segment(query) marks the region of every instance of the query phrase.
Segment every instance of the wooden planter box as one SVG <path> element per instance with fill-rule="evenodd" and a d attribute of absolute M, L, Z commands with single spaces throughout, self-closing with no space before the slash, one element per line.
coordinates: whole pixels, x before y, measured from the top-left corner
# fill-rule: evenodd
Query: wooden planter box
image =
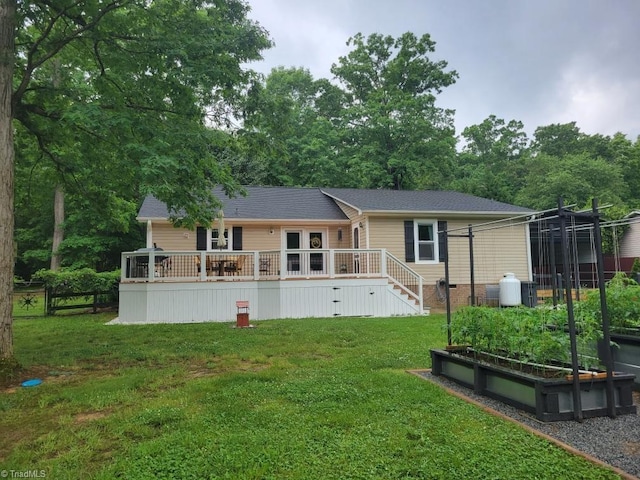
<path fill-rule="evenodd" d="M 630 334 L 610 333 L 611 341 L 616 343 L 618 346 L 612 346 L 611 349 L 612 358 L 614 363 L 614 370 L 636 375 L 635 376 L 635 389 L 640 390 L 640 330 L 636 336 L 633 331 Z M 605 346 L 602 340 L 598 344 L 598 350 L 600 359 L 604 359 L 604 350 Z"/>
<path fill-rule="evenodd" d="M 432 374 L 437 376 L 441 375 L 471 389 L 476 393 L 498 400 L 536 415 L 539 420 L 548 422 L 574 419 L 573 406 L 573 382 L 565 378 L 548 379 L 480 361 L 445 350 L 431 349 Z M 582 411 L 584 418 L 607 415 L 606 386 L 606 378 L 594 378 L 586 380 L 582 380 L 580 384 Z M 636 407 L 633 403 L 632 393 L 634 384 L 634 374 L 616 373 L 614 379 L 616 415 L 636 413 Z"/>

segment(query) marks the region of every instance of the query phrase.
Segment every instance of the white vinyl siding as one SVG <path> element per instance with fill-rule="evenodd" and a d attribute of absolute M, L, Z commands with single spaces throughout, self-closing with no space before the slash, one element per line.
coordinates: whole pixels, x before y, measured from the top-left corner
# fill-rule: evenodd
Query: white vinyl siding
<path fill-rule="evenodd" d="M 631 223 L 628 230 L 625 232 L 620 245 L 620 257 L 640 257 L 640 223 Z M 636 218 L 631 221 L 636 222 L 638 218 Z M 619 229 L 616 233 L 620 235 Z"/>

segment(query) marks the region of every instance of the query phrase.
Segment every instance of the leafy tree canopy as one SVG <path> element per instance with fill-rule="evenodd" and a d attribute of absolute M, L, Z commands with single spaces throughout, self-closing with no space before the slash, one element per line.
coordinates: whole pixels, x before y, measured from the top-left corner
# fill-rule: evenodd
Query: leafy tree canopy
<path fill-rule="evenodd" d="M 436 107 L 435 95 L 454 83 L 458 76 L 455 71 L 446 71 L 447 62 L 431 60 L 430 55 L 435 52 L 435 42 L 426 34 L 420 37 L 408 32 L 396 38 L 375 34 L 365 37 L 359 33 L 346 42 L 354 49 L 332 66 L 332 72 L 345 90 L 347 101 L 344 117 L 345 129 L 343 133 L 345 154 L 348 159 L 347 171 L 355 186 L 375 188 L 405 189 L 435 187 L 442 184 L 451 174 L 450 168 L 455 151 L 453 112 Z"/>
<path fill-rule="evenodd" d="M 267 165 L 267 175 L 263 176 L 262 181 L 274 185 L 324 186 L 335 185 L 341 175 L 337 151 L 339 140 L 340 118 L 344 94 L 340 89 L 325 79 L 315 80 L 308 70 L 296 68 L 286 69 L 281 67 L 272 70 L 264 84 L 256 83 L 251 90 L 246 103 L 244 128 L 240 133 L 242 140 L 248 144 L 257 164 Z"/>
<path fill-rule="evenodd" d="M 213 154 L 217 138 L 209 127 L 226 125 L 252 75 L 242 65 L 259 57 L 259 52 L 271 45 L 263 29 L 246 19 L 247 6 L 239 0 L 153 0 L 124 0 L 79 2 L 72 0 L 34 1 L 19 5 L 14 98 L 14 114 L 23 135 L 28 136 L 41 153 L 38 162 L 47 163 L 53 182 L 61 180 L 92 200 L 98 214 L 109 201 L 103 196 L 122 195 L 131 200 L 123 191 L 136 194 L 133 198 L 150 193 L 162 200 L 189 225 L 215 218 L 218 203 L 211 193 L 211 187 L 221 183 L 229 193 L 239 188 L 228 169 L 220 165 Z"/>
<path fill-rule="evenodd" d="M 229 136 L 219 133 L 238 113 L 239 102 L 255 74 L 243 66 L 260 58 L 260 52 L 271 45 L 264 30 L 246 18 L 247 6 L 239 0 L 194 1 L 190 0 L 115 0 L 111 1 L 39 0 L 19 4 L 13 94 L 16 141 L 16 172 L 17 238 L 22 260 L 33 267 L 42 266 L 51 253 L 50 233 L 53 227 L 51 202 L 56 184 L 64 185 L 68 215 L 65 222 L 65 239 L 59 249 L 69 265 L 109 268 L 117 262 L 118 252 L 141 243 L 140 230 L 134 217 L 144 196 L 151 193 L 166 203 L 183 224 L 207 223 L 217 215 L 218 201 L 212 194 L 212 187 L 221 183 L 229 194 L 238 191 L 239 185 L 220 156 L 229 150 Z"/>

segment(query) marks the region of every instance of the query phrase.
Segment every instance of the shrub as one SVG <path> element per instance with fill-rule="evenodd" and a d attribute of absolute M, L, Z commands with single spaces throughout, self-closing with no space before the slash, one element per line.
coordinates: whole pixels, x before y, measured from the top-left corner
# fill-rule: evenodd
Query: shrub
<path fill-rule="evenodd" d="M 75 296 L 79 297 L 84 296 L 89 299 L 89 294 L 100 292 L 105 294 L 98 296 L 98 302 L 105 304 L 117 304 L 119 294 L 118 289 L 120 278 L 120 271 L 118 270 L 111 272 L 97 272 L 88 268 L 84 268 L 76 270 L 68 269 L 63 269 L 59 271 L 45 270 L 41 270 L 35 273 L 33 277 L 36 280 L 42 281 L 46 290 L 53 296 L 64 295 L 71 297 Z M 58 306 L 66 301 L 62 298 L 54 298 L 52 304 Z M 50 314 L 55 310 L 48 311 Z"/>
<path fill-rule="evenodd" d="M 46 287 L 56 293 L 69 294 L 101 291 L 102 292 L 117 290 L 120 277 L 120 271 L 118 270 L 111 272 L 100 272 L 87 268 L 76 270 L 63 269 L 59 271 L 45 270 L 40 270 L 34 274 L 34 279 L 42 281 Z"/>

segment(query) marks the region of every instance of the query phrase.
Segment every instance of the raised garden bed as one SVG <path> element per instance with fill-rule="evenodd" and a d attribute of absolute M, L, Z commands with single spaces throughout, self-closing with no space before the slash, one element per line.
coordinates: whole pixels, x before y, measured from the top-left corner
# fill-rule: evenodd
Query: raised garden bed
<path fill-rule="evenodd" d="M 471 389 L 476 393 L 495 399 L 534 414 L 541 421 L 548 422 L 574 419 L 573 385 L 572 379 L 565 376 L 550 378 L 528 373 L 523 369 L 516 370 L 481 360 L 460 352 L 431 349 L 432 375 L 443 376 Z M 601 375 L 591 375 L 587 378 L 581 378 L 580 385 L 582 412 L 584 418 L 608 415 L 606 391 L 606 378 Z M 636 413 L 636 407 L 633 403 L 632 393 L 635 375 L 626 373 L 615 373 L 613 377 L 615 404 L 615 411 L 617 415 Z"/>
<path fill-rule="evenodd" d="M 640 336 L 637 331 L 633 331 L 630 328 L 628 333 L 610 333 L 611 341 L 617 345 L 610 346 L 614 369 L 635 375 L 635 389 L 640 391 Z M 598 350 L 600 358 L 604 358 L 604 350 L 605 346 L 603 340 L 598 343 Z"/>
<path fill-rule="evenodd" d="M 611 325 L 610 339 L 615 344 L 610 347 L 614 370 L 636 374 L 635 388 L 640 391 L 640 286 L 635 280 L 628 277 L 623 273 L 618 273 L 606 285 L 607 308 L 609 321 Z M 600 319 L 602 317 L 598 309 L 599 303 L 598 292 L 588 292 L 584 301 L 578 303 L 578 307 Z M 600 359 L 604 359 L 606 353 L 605 344 L 601 339 L 598 343 L 598 355 Z"/>

